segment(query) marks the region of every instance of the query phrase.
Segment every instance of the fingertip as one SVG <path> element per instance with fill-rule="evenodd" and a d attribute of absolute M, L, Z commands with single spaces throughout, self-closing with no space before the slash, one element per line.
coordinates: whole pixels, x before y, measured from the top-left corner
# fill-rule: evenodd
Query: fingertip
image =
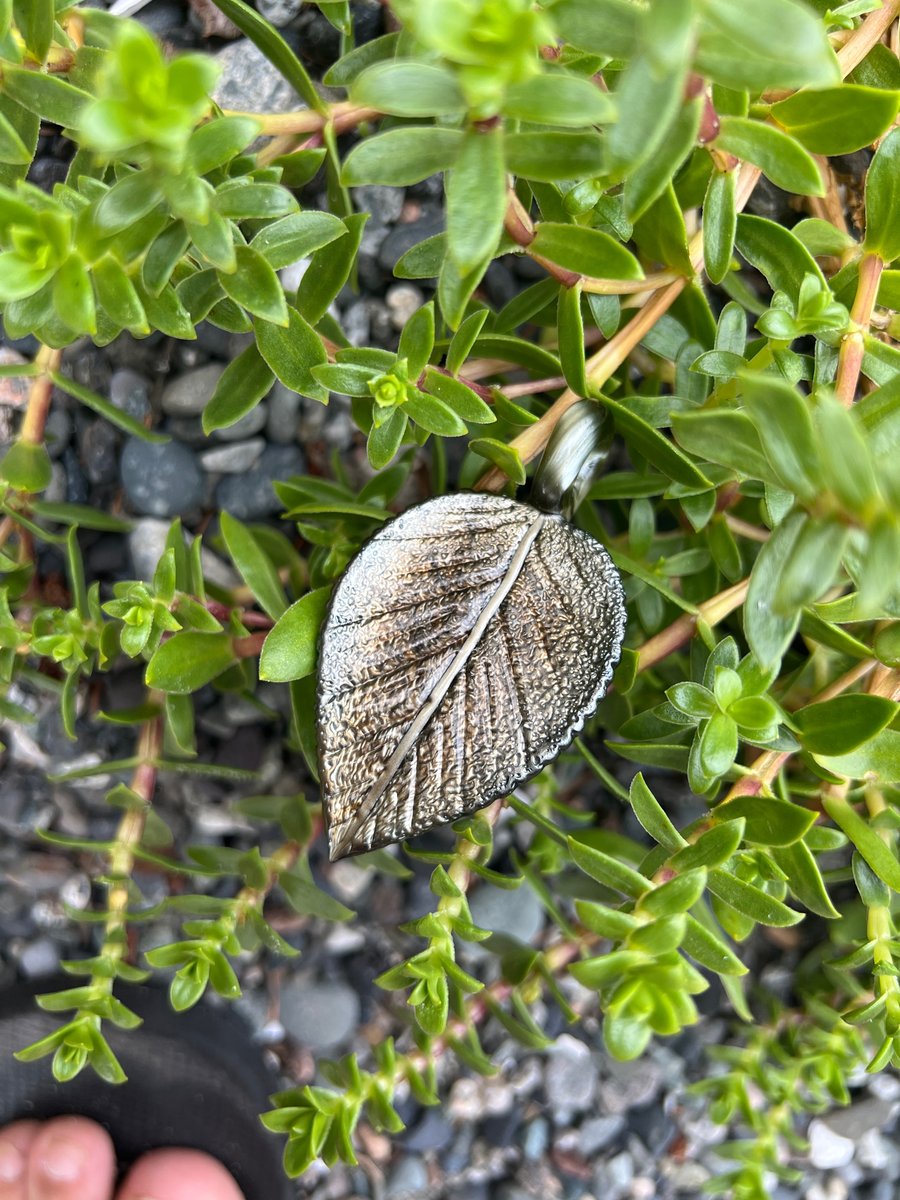
<path fill-rule="evenodd" d="M 29 1148 L 28 1159 L 28 1196 L 36 1200 L 108 1200 L 115 1178 L 115 1153 L 110 1136 L 99 1124 L 82 1117 L 72 1116 L 52 1119 L 41 1125 Z"/>
<path fill-rule="evenodd" d="M 152 1151 L 145 1155 L 133 1166 L 117 1196 L 117 1200 L 200 1200 L 244 1200 L 243 1193 L 227 1169 L 217 1160 L 201 1151 L 174 1148 Z"/>

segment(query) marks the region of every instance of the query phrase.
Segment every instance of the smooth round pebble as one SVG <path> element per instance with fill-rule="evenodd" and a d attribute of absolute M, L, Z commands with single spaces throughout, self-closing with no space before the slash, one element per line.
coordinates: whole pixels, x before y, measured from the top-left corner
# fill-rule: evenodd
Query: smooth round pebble
<path fill-rule="evenodd" d="M 204 495 L 204 479 L 195 454 L 187 447 L 176 441 L 160 444 L 131 439 L 126 443 L 121 460 L 121 479 L 130 507 L 138 513 L 161 517 L 172 517 L 186 513 L 199 506 Z"/>
<path fill-rule="evenodd" d="M 330 1051 L 345 1043 L 357 1028 L 359 1020 L 359 999 L 356 992 L 346 984 L 336 983 L 311 984 L 304 977 L 293 977 L 282 986 L 280 1000 L 280 1019 L 286 1030 L 301 1044 L 314 1052 Z"/>
<path fill-rule="evenodd" d="M 161 400 L 163 411 L 172 416 L 195 416 L 202 413 L 212 396 L 225 367 L 217 363 L 208 363 L 178 376 L 165 386 Z"/>

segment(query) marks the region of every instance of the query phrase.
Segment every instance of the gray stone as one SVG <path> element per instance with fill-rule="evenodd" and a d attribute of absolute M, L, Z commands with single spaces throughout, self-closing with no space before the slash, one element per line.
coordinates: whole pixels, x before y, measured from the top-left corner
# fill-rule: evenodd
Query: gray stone
<path fill-rule="evenodd" d="M 201 465 L 205 471 L 212 473 L 231 474 L 247 471 L 256 463 L 265 448 L 265 440 L 261 438 L 254 438 L 247 441 L 235 442 L 213 447 L 200 453 L 199 457 Z"/>
<path fill-rule="evenodd" d="M 166 385 L 161 400 L 163 411 L 173 416 L 196 416 L 202 413 L 212 396 L 225 367 L 218 363 L 209 363 L 178 376 Z"/>
<path fill-rule="evenodd" d="M 444 231 L 444 218 L 441 212 L 424 213 L 417 221 L 395 226 L 385 239 L 380 248 L 378 258 L 379 263 L 385 271 L 391 272 L 401 256 L 414 246 L 428 238 Z"/>
<path fill-rule="evenodd" d="M 523 1142 L 523 1153 L 525 1158 L 530 1161 L 540 1161 L 546 1152 L 549 1142 L 549 1125 L 545 1118 L 539 1116 L 529 1123 L 525 1131 Z"/>
<path fill-rule="evenodd" d="M 863 1133 L 857 1140 L 855 1156 L 857 1161 L 861 1167 L 874 1172 L 885 1172 L 891 1163 L 891 1147 L 878 1129 L 870 1128 Z"/>
<path fill-rule="evenodd" d="M 872 1097 L 854 1103 L 844 1108 L 834 1110 L 821 1119 L 831 1131 L 843 1137 L 856 1141 L 864 1135 L 868 1130 L 881 1128 L 889 1123 L 896 1115 L 900 1106 L 897 1102 L 888 1101 Z"/>
<path fill-rule="evenodd" d="M 650 1103 L 661 1089 L 663 1081 L 660 1067 L 652 1059 L 645 1057 L 634 1062 L 622 1063 L 607 1057 L 605 1062 L 604 1077 L 600 1086 L 600 1100 L 601 1110 L 607 1113 L 623 1113 L 632 1108 L 637 1108 Z"/>
<path fill-rule="evenodd" d="M 266 433 L 269 440 L 274 443 L 287 445 L 296 442 L 299 422 L 299 414 L 303 399 L 297 394 L 277 380 L 268 398 L 268 417 L 266 427 Z"/>
<path fill-rule="evenodd" d="M 359 300 L 348 307 L 341 318 L 341 326 L 350 344 L 354 346 L 363 346 L 369 341 L 370 323 L 369 303 L 365 300 Z"/>
<path fill-rule="evenodd" d="M 189 512 L 200 505 L 204 492 L 203 476 L 195 455 L 189 448 L 176 441 L 160 444 L 131 439 L 126 443 L 121 460 L 121 479 L 131 508 L 138 513 L 162 517 L 172 517 Z"/>
<path fill-rule="evenodd" d="M 387 1181 L 384 1192 L 384 1196 L 398 1198 L 417 1195 L 429 1188 L 429 1179 L 427 1167 L 420 1157 L 407 1155 L 398 1162 L 392 1169 Z"/>
<path fill-rule="evenodd" d="M 301 10 L 304 0 L 257 0 L 256 6 L 261 15 L 277 27 L 283 27 L 296 17 Z"/>
<path fill-rule="evenodd" d="M 262 431 L 266 424 L 268 417 L 268 410 L 266 402 L 261 402 L 231 426 L 215 431 L 214 438 L 218 441 L 227 442 L 244 440 L 254 436 Z"/>
<path fill-rule="evenodd" d="M 606 1148 L 616 1140 L 625 1128 L 625 1118 L 620 1114 L 609 1115 L 590 1118 L 582 1123 L 578 1131 L 578 1148 L 580 1153 L 584 1158 L 589 1159 Z"/>
<path fill-rule="evenodd" d="M 404 1146 L 407 1150 L 419 1153 L 429 1150 L 441 1150 L 450 1144 L 454 1137 L 454 1130 L 440 1106 L 426 1109 L 421 1120 L 404 1134 L 401 1139 Z"/>
<path fill-rule="evenodd" d="M 810 1123 L 808 1134 L 810 1163 L 815 1167 L 822 1170 L 829 1170 L 848 1165 L 854 1157 L 854 1141 L 837 1133 L 818 1117 Z"/>
<path fill-rule="evenodd" d="M 296 92 L 272 66 L 263 54 L 249 39 L 243 38 L 225 47 L 215 56 L 222 72 L 213 93 L 213 99 L 223 108 L 251 112 L 282 112 L 305 107 Z"/>
<path fill-rule="evenodd" d="M 65 468 L 61 462 L 53 462 L 51 479 L 42 496 L 43 500 L 52 503 L 66 502 L 67 490 L 67 477 Z"/>
<path fill-rule="evenodd" d="M 296 976 L 289 979 L 281 988 L 280 1019 L 286 1030 L 304 1046 L 318 1052 L 332 1051 L 346 1043 L 359 1023 L 359 998 L 354 990 L 342 983 L 309 983 L 307 979 Z"/>
<path fill-rule="evenodd" d="M 291 446 L 270 446 L 265 450 L 254 468 L 242 474 L 224 477 L 217 488 L 216 499 L 218 508 L 242 520 L 252 520 L 277 513 L 280 509 L 280 503 L 272 485 L 274 481 L 285 479 L 302 472 L 304 468 L 304 458 L 298 447 Z"/>
<path fill-rule="evenodd" d="M 45 442 L 50 457 L 54 459 L 62 455 L 71 437 L 72 431 L 72 421 L 68 412 L 60 405 L 54 403 L 48 415 L 45 427 Z"/>
<path fill-rule="evenodd" d="M 148 381 L 143 375 L 129 368 L 120 368 L 111 375 L 109 386 L 109 398 L 114 405 L 137 420 L 143 421 L 151 414 L 149 398 L 150 386 Z"/>
<path fill-rule="evenodd" d="M 525 943 L 532 943 L 544 925 L 544 912 L 537 895 L 526 883 L 515 890 L 507 890 L 483 884 L 472 894 L 470 902 L 473 920 L 476 925 L 496 933 L 512 936 Z"/>
<path fill-rule="evenodd" d="M 595 1171 L 593 1183 L 595 1194 L 605 1200 L 622 1200 L 629 1195 L 634 1177 L 634 1166 L 630 1155 L 626 1152 L 622 1152 L 607 1162 L 599 1164 Z"/>
<path fill-rule="evenodd" d="M 589 1047 L 583 1042 L 568 1034 L 562 1034 L 549 1053 L 545 1076 L 545 1085 L 548 1101 L 560 1116 L 584 1111 L 590 1107 L 595 1095 L 597 1086 L 597 1071 Z"/>
<path fill-rule="evenodd" d="M 25 946 L 22 950 L 19 957 L 19 966 L 22 973 L 26 978 L 37 978 L 54 974 L 59 969 L 60 953 L 59 947 L 55 941 L 48 937 L 40 937 Z"/>
<path fill-rule="evenodd" d="M 90 422 L 84 430 L 80 440 L 80 448 L 81 462 L 86 476 L 91 483 L 98 484 L 110 483 L 117 477 L 119 435 L 115 428 L 104 420 L 97 419 Z"/>
<path fill-rule="evenodd" d="M 393 225 L 400 219 L 405 199 L 405 188 L 383 185 L 364 185 L 352 190 L 359 211 L 369 212 L 373 220 L 385 225 Z"/>
<path fill-rule="evenodd" d="M 396 330 L 402 330 L 410 319 L 424 303 L 424 296 L 421 290 L 412 284 L 406 283 L 401 283 L 390 286 L 385 297 L 385 302 L 393 325 Z"/>

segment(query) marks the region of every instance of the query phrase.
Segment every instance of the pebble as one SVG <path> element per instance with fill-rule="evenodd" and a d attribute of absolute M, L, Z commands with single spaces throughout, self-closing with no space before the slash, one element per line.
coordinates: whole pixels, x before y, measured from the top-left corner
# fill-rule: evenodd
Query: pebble
<path fill-rule="evenodd" d="M 50 503 L 58 503 L 65 502 L 67 493 L 67 478 L 65 469 L 62 463 L 53 461 L 51 479 L 42 496 L 43 500 Z"/>
<path fill-rule="evenodd" d="M 118 473 L 118 457 L 119 435 L 115 427 L 104 420 L 98 418 L 87 425 L 80 438 L 81 463 L 88 481 L 94 484 L 106 484 L 114 481 Z"/>
<path fill-rule="evenodd" d="M 231 426 L 214 431 L 214 440 L 227 442 L 244 440 L 254 436 L 262 431 L 268 420 L 268 410 L 266 402 L 261 402 Z"/>
<path fill-rule="evenodd" d="M 302 8 L 304 0 L 257 0 L 256 6 L 261 15 L 277 27 L 283 27 L 296 17 Z"/>
<path fill-rule="evenodd" d="M 623 1113 L 633 1108 L 649 1104 L 662 1088 L 662 1073 L 658 1065 L 646 1056 L 634 1062 L 621 1063 L 606 1056 L 604 1064 L 604 1076 L 600 1085 L 600 1100 L 601 1110 L 610 1113 Z"/>
<path fill-rule="evenodd" d="M 249 470 L 261 456 L 266 444 L 264 438 L 255 438 L 245 441 L 233 442 L 211 448 L 200 453 L 199 458 L 202 468 L 210 473 L 233 474 Z"/>
<path fill-rule="evenodd" d="M 896 1116 L 900 1106 L 897 1102 L 871 1097 L 853 1103 L 845 1108 L 835 1109 L 822 1118 L 823 1123 L 834 1133 L 857 1142 L 867 1130 L 878 1129 L 886 1125 Z"/>
<path fill-rule="evenodd" d="M 384 225 L 394 225 L 400 219 L 405 200 L 405 188 L 383 185 L 362 185 L 352 191 L 358 211 L 371 213 L 370 223 L 375 222 Z"/>
<path fill-rule="evenodd" d="M 126 442 L 121 461 L 121 479 L 131 508 L 138 513 L 162 517 L 172 517 L 189 512 L 200 505 L 204 491 L 203 476 L 195 455 L 189 448 L 176 441 L 161 444 L 145 442 L 135 438 Z"/>
<path fill-rule="evenodd" d="M 896 1166 L 897 1152 L 896 1148 L 890 1145 L 877 1128 L 870 1128 L 860 1135 L 856 1143 L 855 1158 L 861 1167 L 874 1172 L 886 1172 L 893 1161 Z"/>
<path fill-rule="evenodd" d="M 43 936 L 32 941 L 23 948 L 19 956 L 19 967 L 23 975 L 27 978 L 38 978 L 54 974 L 59 969 L 60 951 L 58 943 L 49 937 Z"/>
<path fill-rule="evenodd" d="M 411 248 L 428 238 L 444 231 L 444 219 L 442 213 L 436 211 L 428 212 L 423 209 L 423 214 L 415 221 L 395 226 L 383 241 L 379 250 L 378 259 L 380 265 L 386 272 L 391 272 L 399 259 Z"/>
<path fill-rule="evenodd" d="M 173 416 L 197 416 L 201 414 L 212 397 L 219 380 L 225 369 L 222 364 L 209 363 L 182 374 L 167 384 L 162 393 L 161 404 L 164 412 Z"/>
<path fill-rule="evenodd" d="M 135 370 L 128 368 L 120 368 L 112 374 L 109 384 L 109 398 L 114 405 L 135 419 L 143 422 L 149 416 L 151 411 L 149 398 L 150 386 L 148 380 Z"/>
<path fill-rule="evenodd" d="M 852 1161 L 855 1147 L 853 1140 L 834 1131 L 821 1119 L 815 1118 L 810 1124 L 807 1136 L 809 1143 L 809 1161 L 817 1169 L 828 1170 L 848 1165 Z"/>
<path fill-rule="evenodd" d="M 578 1131 L 578 1151 L 584 1158 L 589 1159 L 612 1144 L 620 1135 L 624 1131 L 626 1123 L 624 1117 L 620 1114 L 593 1117 L 583 1122 Z"/>
<path fill-rule="evenodd" d="M 255 467 L 241 474 L 224 476 L 216 491 L 216 506 L 241 520 L 257 519 L 277 513 L 281 506 L 273 488 L 273 482 L 302 473 L 305 465 L 303 455 L 297 446 L 270 446 L 264 451 Z"/>
<path fill-rule="evenodd" d="M 525 1131 L 523 1142 L 523 1153 L 525 1158 L 530 1161 L 538 1161 L 542 1159 L 548 1147 L 550 1134 L 549 1124 L 545 1118 L 539 1117 L 529 1123 Z"/>
<path fill-rule="evenodd" d="M 544 911 L 536 894 L 526 883 L 514 890 L 508 890 L 483 884 L 471 894 L 470 903 L 473 920 L 476 925 L 496 933 L 508 935 L 526 943 L 532 943 L 544 926 Z"/>
<path fill-rule="evenodd" d="M 604 1200 L 622 1200 L 631 1193 L 631 1188 L 634 1177 L 634 1165 L 628 1152 L 622 1152 L 607 1162 L 599 1164 L 595 1170 L 593 1184 L 595 1193 Z"/>
<path fill-rule="evenodd" d="M 330 1052 L 347 1042 L 359 1024 L 360 1004 L 358 994 L 344 983 L 310 983 L 307 977 L 293 976 L 282 986 L 279 1017 L 286 1030 L 303 1046 L 314 1052 Z"/>
<path fill-rule="evenodd" d="M 424 303 L 424 295 L 419 288 L 409 283 L 398 283 L 389 288 L 385 297 L 385 302 L 393 325 L 396 330 L 402 330 L 415 313 Z"/>
<path fill-rule="evenodd" d="M 592 1105 L 597 1089 L 597 1071 L 589 1047 L 583 1042 L 569 1034 L 562 1034 L 549 1052 L 545 1076 L 545 1085 L 548 1102 L 556 1111 L 559 1124 L 565 1124 L 568 1114 L 585 1111 Z"/>
<path fill-rule="evenodd" d="M 45 428 L 45 441 L 50 457 L 54 459 L 62 455 L 68 444 L 72 434 L 73 423 L 68 411 L 59 404 L 54 403 L 48 416 Z"/>
<path fill-rule="evenodd" d="M 427 1168 L 423 1160 L 417 1156 L 407 1155 L 401 1159 L 391 1171 L 385 1186 L 384 1193 L 385 1197 L 394 1197 L 398 1198 L 412 1196 L 424 1191 L 429 1188 L 429 1177 Z"/>
<path fill-rule="evenodd" d="M 402 1135 L 401 1141 L 406 1149 L 420 1153 L 429 1150 L 437 1151 L 443 1149 L 451 1143 L 454 1137 L 454 1130 L 441 1107 L 431 1107 L 426 1110 L 420 1121 Z"/>
<path fill-rule="evenodd" d="M 249 39 L 243 38 L 223 48 L 215 57 L 222 72 L 211 97 L 223 108 L 251 112 L 282 112 L 305 107 L 294 89 L 272 65 L 263 53 Z"/>
<path fill-rule="evenodd" d="M 300 409 L 303 401 L 301 396 L 276 380 L 268 399 L 268 413 L 266 427 L 266 436 L 272 442 L 283 445 L 295 443 L 297 436 Z"/>

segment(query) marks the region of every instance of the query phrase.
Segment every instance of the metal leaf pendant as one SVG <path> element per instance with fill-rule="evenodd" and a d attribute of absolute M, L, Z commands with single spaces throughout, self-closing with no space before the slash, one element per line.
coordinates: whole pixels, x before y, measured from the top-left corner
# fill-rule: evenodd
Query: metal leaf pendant
<path fill-rule="evenodd" d="M 324 809 L 332 860 L 398 841 L 473 812 L 506 794 L 552 759 L 582 726 L 608 688 L 624 635 L 625 611 L 621 580 L 604 547 L 560 516 L 507 498 L 486 494 L 462 493 L 429 500 L 387 523 L 362 549 L 337 584 L 325 623 L 319 654 L 318 738 Z"/>

